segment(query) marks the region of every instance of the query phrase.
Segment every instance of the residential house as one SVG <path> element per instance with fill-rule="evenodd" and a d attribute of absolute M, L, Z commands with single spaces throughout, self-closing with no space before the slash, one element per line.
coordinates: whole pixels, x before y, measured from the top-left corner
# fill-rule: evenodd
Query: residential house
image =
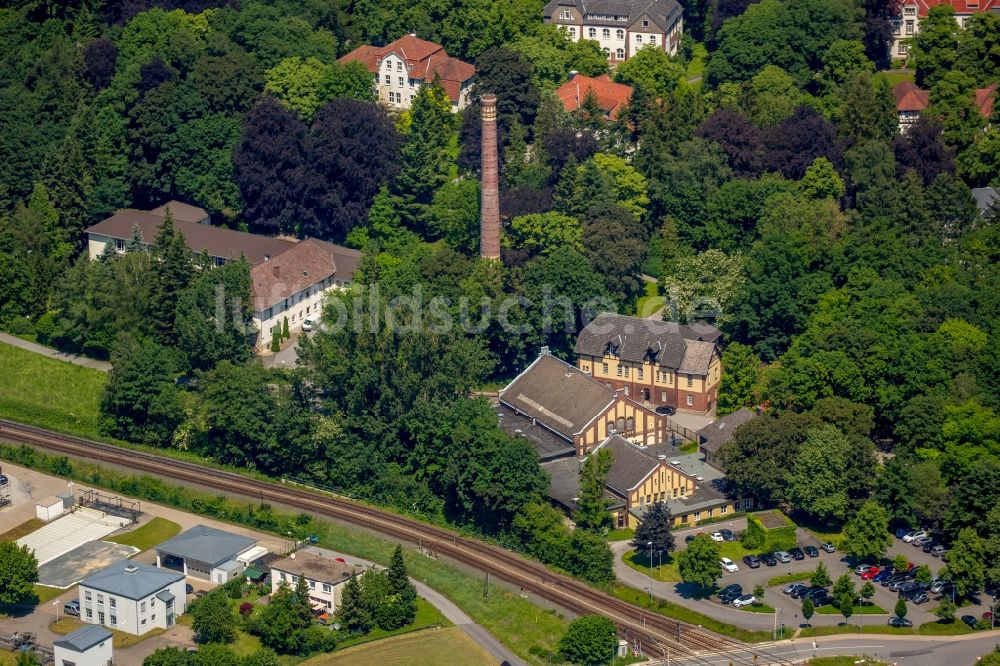
<path fill-rule="evenodd" d="M 54 666 L 113 666 L 113 634 L 105 627 L 98 625 L 86 625 L 53 642 Z"/>
<path fill-rule="evenodd" d="M 908 81 L 902 81 L 894 86 L 893 91 L 896 102 L 900 133 L 905 133 L 910 126 L 915 123 L 922 113 L 930 105 L 929 91 L 918 88 L 915 83 Z M 987 120 L 991 117 L 994 100 L 997 94 L 998 84 L 994 83 L 989 86 L 973 90 L 973 104 L 982 116 Z"/>
<path fill-rule="evenodd" d="M 920 21 L 926 18 L 931 8 L 940 5 L 949 5 L 953 8 L 956 22 L 963 27 L 970 16 L 980 12 L 1000 12 L 1000 0 L 904 0 L 900 5 L 899 14 L 893 19 L 894 29 L 890 51 L 891 57 L 895 59 L 907 59 L 909 52 L 909 40 L 920 32 Z"/>
<path fill-rule="evenodd" d="M 632 93 L 631 86 L 613 82 L 607 74 L 596 77 L 589 77 L 572 72 L 569 81 L 556 89 L 555 93 L 562 102 L 566 111 L 570 113 L 578 111 L 583 107 L 588 95 L 592 95 L 594 101 L 607 119 L 613 120 L 617 119 L 622 109 L 629 104 Z"/>
<path fill-rule="evenodd" d="M 587 373 L 551 355 L 544 346 L 538 358 L 499 393 L 499 414 L 502 426 L 511 435 L 528 437 L 538 449 L 542 458 L 550 459 L 567 455 L 583 456 L 611 434 L 618 434 L 627 439 L 645 444 L 659 443 L 668 437 L 668 419 L 628 397 L 625 391 L 596 380 Z"/>
<path fill-rule="evenodd" d="M 267 553 L 265 548 L 257 546 L 257 541 L 253 538 L 231 533 L 212 527 L 199 524 L 156 546 L 156 561 L 158 567 L 174 570 L 188 576 L 222 584 L 243 573 L 247 566 Z"/>
<path fill-rule="evenodd" d="M 360 46 L 338 60 L 342 63 L 357 61 L 363 63 L 374 76 L 374 84 L 378 99 L 383 104 L 397 110 L 405 110 L 409 108 L 420 86 L 437 80 L 451 101 L 453 113 L 463 109 L 467 106 L 475 72 L 473 65 L 449 56 L 441 45 L 417 38 L 415 34 L 408 34 L 382 47 L 366 45 Z"/>
<path fill-rule="evenodd" d="M 676 55 L 680 47 L 683 30 L 683 7 L 675 0 L 550 0 L 543 9 L 543 22 L 560 26 L 573 42 L 585 39 L 597 41 L 611 62 L 620 62 L 632 57 L 640 49 L 646 47 L 660 48 L 672 56 Z"/>
<path fill-rule="evenodd" d="M 587 325 L 578 335 L 575 351 L 579 369 L 616 390 L 623 390 L 626 397 L 651 408 L 664 406 L 683 411 L 705 414 L 714 413 L 722 367 L 718 342 L 721 334 L 715 327 L 701 322 L 686 325 L 607 313 L 603 313 Z"/>
<path fill-rule="evenodd" d="M 86 623 L 97 624 L 135 635 L 141 635 L 154 628 L 168 628 L 174 625 L 176 617 L 186 611 L 185 574 L 127 560 L 121 560 L 87 577 L 79 585 L 80 619 Z"/>
<path fill-rule="evenodd" d="M 300 577 L 304 577 L 307 583 L 310 601 L 315 609 L 336 612 L 340 605 L 344 588 L 349 580 L 360 573 L 358 569 L 340 561 L 306 552 L 299 552 L 288 557 L 270 563 L 271 573 L 272 594 L 278 590 L 280 586 L 285 585 L 293 588 L 297 586 Z"/>
<path fill-rule="evenodd" d="M 145 249 L 151 248 L 169 209 L 175 226 L 183 235 L 195 259 L 206 253 L 216 266 L 244 258 L 251 266 L 251 291 L 253 302 L 253 325 L 258 332 L 255 345 L 259 351 L 270 345 L 273 330 L 288 318 L 290 332 L 300 329 L 306 319 L 321 319 L 323 295 L 331 289 L 341 289 L 352 283 L 361 255 L 359 251 L 316 239 L 297 240 L 259 235 L 209 225 L 209 215 L 202 209 L 179 202 L 173 201 L 149 211 L 123 210 L 87 229 L 89 257 L 98 259 L 110 244 L 118 252 L 123 252 L 136 227 L 140 231 Z"/>
<path fill-rule="evenodd" d="M 722 445 L 731 440 L 737 429 L 742 425 L 757 417 L 758 413 L 746 408 L 740 409 L 723 417 L 704 427 L 697 432 L 697 441 L 699 450 L 704 457 L 706 462 L 715 467 L 723 469 L 718 458 L 718 454 Z"/>

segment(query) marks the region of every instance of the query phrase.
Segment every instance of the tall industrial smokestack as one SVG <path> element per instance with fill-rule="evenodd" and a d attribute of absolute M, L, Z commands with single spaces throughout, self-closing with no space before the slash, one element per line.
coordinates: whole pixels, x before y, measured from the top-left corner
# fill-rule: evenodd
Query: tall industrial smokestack
<path fill-rule="evenodd" d="M 500 221 L 499 198 L 498 149 L 496 120 L 496 96 L 490 92 L 480 97 L 482 112 L 481 177 L 481 236 L 480 249 L 481 257 L 500 260 Z"/>

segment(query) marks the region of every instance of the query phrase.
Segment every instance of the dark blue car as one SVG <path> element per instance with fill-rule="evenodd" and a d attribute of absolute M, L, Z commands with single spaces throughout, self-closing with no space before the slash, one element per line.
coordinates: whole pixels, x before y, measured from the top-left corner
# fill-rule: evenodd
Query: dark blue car
<path fill-rule="evenodd" d="M 901 539 L 908 533 L 913 531 L 912 528 L 903 527 L 896 530 L 895 533 L 895 538 Z"/>
<path fill-rule="evenodd" d="M 882 570 L 876 575 L 872 578 L 873 582 L 880 582 L 893 576 L 895 574 L 891 566 L 887 568 Z"/>

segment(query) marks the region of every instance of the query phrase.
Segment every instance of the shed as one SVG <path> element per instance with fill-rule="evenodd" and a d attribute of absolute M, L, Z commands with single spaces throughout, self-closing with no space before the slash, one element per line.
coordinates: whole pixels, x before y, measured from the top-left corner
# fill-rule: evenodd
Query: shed
<path fill-rule="evenodd" d="M 245 569 L 246 565 L 237 558 L 256 547 L 256 539 L 235 534 L 204 525 L 197 525 L 157 546 L 157 566 L 183 572 L 185 575 L 223 584 Z"/>
<path fill-rule="evenodd" d="M 62 515 L 64 508 L 64 504 L 63 499 L 56 496 L 50 496 L 36 502 L 36 517 L 46 522 L 48 522 Z"/>
<path fill-rule="evenodd" d="M 53 643 L 55 664 L 59 666 L 70 664 L 77 666 L 106 666 L 113 663 L 113 633 L 102 625 L 86 625 L 58 640 Z"/>

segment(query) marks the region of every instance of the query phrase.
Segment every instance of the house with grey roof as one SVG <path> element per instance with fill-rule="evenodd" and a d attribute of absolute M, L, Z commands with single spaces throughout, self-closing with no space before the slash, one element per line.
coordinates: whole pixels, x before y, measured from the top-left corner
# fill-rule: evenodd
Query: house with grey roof
<path fill-rule="evenodd" d="M 258 547 L 255 539 L 199 524 L 156 546 L 158 567 L 180 572 L 184 575 L 222 584 L 243 572 L 250 563 L 267 553 L 266 549 Z"/>
<path fill-rule="evenodd" d="M 184 613 L 186 609 L 185 581 L 183 573 L 167 570 L 128 560 L 122 560 L 90 575 L 79 584 L 80 617 L 82 621 L 107 627 L 135 635 L 141 635 L 154 628 L 168 628 L 174 625 L 176 616 Z"/>
<path fill-rule="evenodd" d="M 98 625 L 87 625 L 74 631 L 53 643 L 54 661 L 56 666 L 110 666 L 113 662 L 113 634 L 105 627 Z"/>
<path fill-rule="evenodd" d="M 506 387 L 499 392 L 499 415 L 502 428 L 515 437 L 526 437 L 536 446 L 541 456 L 551 459 L 570 449 L 578 456 L 583 456 L 612 433 L 627 439 L 645 444 L 657 443 L 668 437 L 668 419 L 628 398 L 623 391 L 596 380 L 587 373 L 553 356 L 545 346 L 539 356 Z M 551 436 L 549 440 L 533 438 L 533 429 Z"/>
<path fill-rule="evenodd" d="M 701 414 L 714 414 L 722 371 L 719 330 L 708 323 L 681 324 L 602 312 L 578 334 L 574 351 L 577 356 L 577 367 L 597 380 L 624 392 L 625 396 L 662 413 L 671 413 L 675 410 Z"/>
<path fill-rule="evenodd" d="M 736 411 L 720 418 L 699 430 L 697 434 L 699 449 L 708 463 L 721 469 L 718 454 L 722 445 L 731 440 L 736 430 L 741 426 L 757 417 L 758 413 L 747 408 L 741 408 Z"/>
<path fill-rule="evenodd" d="M 675 0 L 550 0 L 543 9 L 543 21 L 558 26 L 571 41 L 590 40 L 597 41 L 611 62 L 620 62 L 632 57 L 642 48 L 651 48 L 663 51 L 672 56 L 678 53 L 683 32 L 683 7 Z"/>

